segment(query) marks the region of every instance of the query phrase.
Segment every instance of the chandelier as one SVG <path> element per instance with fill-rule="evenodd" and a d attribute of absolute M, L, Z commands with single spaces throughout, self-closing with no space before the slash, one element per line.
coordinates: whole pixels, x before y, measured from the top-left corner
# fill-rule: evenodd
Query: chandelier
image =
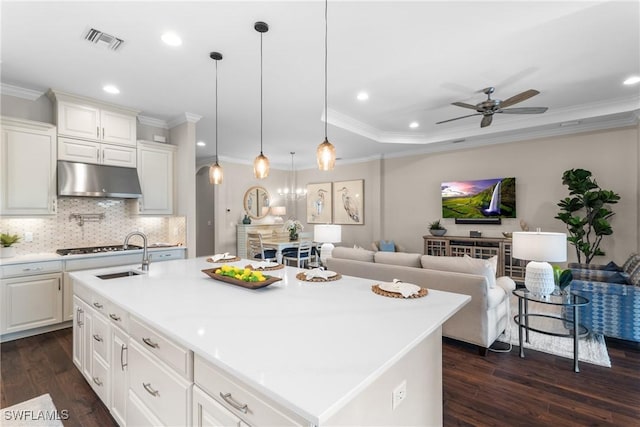
<path fill-rule="evenodd" d="M 295 200 L 301 198 L 306 197 L 307 190 L 302 188 L 296 187 L 296 173 L 294 165 L 294 158 L 295 152 L 290 152 L 291 156 L 291 171 L 290 175 L 289 186 L 284 188 L 280 188 L 277 190 L 279 195 L 287 199 Z"/>

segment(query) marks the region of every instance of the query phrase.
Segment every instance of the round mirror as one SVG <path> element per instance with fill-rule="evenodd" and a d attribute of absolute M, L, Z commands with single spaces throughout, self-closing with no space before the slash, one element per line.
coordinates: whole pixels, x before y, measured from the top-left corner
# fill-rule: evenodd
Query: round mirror
<path fill-rule="evenodd" d="M 270 201 L 270 196 L 268 192 L 265 188 L 259 186 L 255 186 L 247 190 L 244 196 L 244 208 L 247 215 L 254 219 L 260 219 L 265 217 L 269 213 Z"/>

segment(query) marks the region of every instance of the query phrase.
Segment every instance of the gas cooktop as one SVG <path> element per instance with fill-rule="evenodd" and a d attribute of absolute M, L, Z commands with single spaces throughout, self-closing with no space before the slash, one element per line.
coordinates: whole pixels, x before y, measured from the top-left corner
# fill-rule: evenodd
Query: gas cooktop
<path fill-rule="evenodd" d="M 105 253 L 116 252 L 125 250 L 123 245 L 110 245 L 106 246 L 87 247 L 77 248 L 59 249 L 55 252 L 60 255 L 73 255 L 82 254 Z M 129 244 L 126 250 L 131 250 L 142 249 L 142 247 L 135 245 Z"/>

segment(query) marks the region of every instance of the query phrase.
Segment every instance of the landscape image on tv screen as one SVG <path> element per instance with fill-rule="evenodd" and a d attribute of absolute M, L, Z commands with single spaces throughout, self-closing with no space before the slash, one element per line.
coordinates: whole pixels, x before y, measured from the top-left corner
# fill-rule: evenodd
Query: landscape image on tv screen
<path fill-rule="evenodd" d="M 516 189 L 514 176 L 507 178 L 500 178 L 477 180 L 443 182 L 441 186 L 442 200 L 442 218 L 470 218 L 474 219 L 485 218 L 516 218 Z"/>

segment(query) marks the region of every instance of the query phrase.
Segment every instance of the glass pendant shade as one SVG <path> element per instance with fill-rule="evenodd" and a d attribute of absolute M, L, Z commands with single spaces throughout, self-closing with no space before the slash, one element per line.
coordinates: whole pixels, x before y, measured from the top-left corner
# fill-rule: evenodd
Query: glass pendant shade
<path fill-rule="evenodd" d="M 221 184 L 223 181 L 223 168 L 219 165 L 217 161 L 216 160 L 215 164 L 211 165 L 209 169 L 209 179 L 211 184 Z"/>
<path fill-rule="evenodd" d="M 319 145 L 317 149 L 317 161 L 319 170 L 326 171 L 333 170 L 335 165 L 336 157 L 335 149 L 333 145 L 325 138 L 324 142 Z"/>
<path fill-rule="evenodd" d="M 262 179 L 267 177 L 269 173 L 269 161 L 267 157 L 261 152 L 259 156 L 258 155 L 254 161 L 254 176 L 258 179 Z"/>

